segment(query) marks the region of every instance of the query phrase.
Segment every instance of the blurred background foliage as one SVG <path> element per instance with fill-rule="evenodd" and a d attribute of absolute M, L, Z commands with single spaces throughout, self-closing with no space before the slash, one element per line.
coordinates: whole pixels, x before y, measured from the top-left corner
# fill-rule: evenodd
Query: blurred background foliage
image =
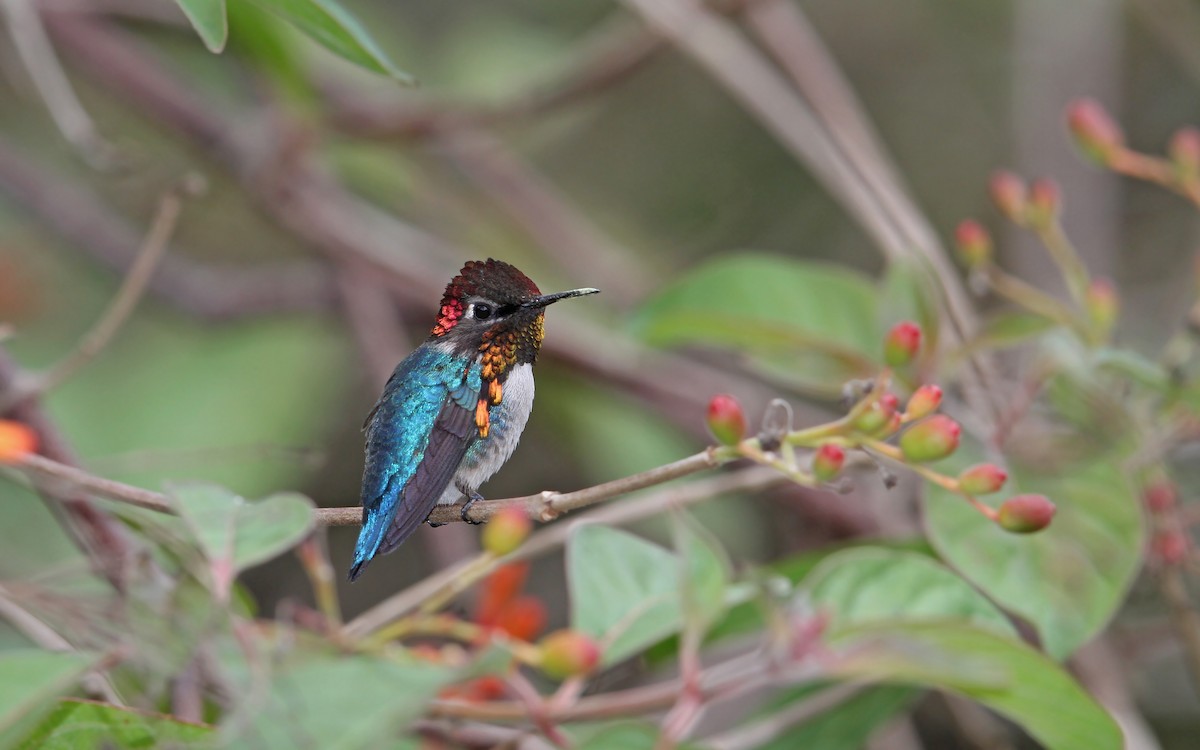
<path fill-rule="evenodd" d="M 27 368 L 47 367 L 69 350 L 114 295 L 123 263 L 89 244 L 98 211 L 136 242 L 163 192 L 188 172 L 203 175 L 208 189 L 186 203 L 162 274 L 184 282 L 157 284 L 100 359 L 44 399 L 53 420 L 94 472 L 144 487 L 202 477 L 251 498 L 294 489 L 327 506 L 356 505 L 362 461 L 359 428 L 393 363 L 427 334 L 442 283 L 466 259 L 493 256 L 514 262 L 547 290 L 594 284 L 603 296 L 550 310 L 533 420 L 513 461 L 484 489 L 490 498 L 581 487 L 671 461 L 705 446 L 702 405 L 718 386 L 736 393 L 757 414 L 768 390 L 821 409 L 836 409 L 837 385 L 873 362 L 880 329 L 900 301 L 882 282 L 889 269 L 873 239 L 807 170 L 696 63 L 646 34 L 637 15 L 611 1 L 361 0 L 343 3 L 396 65 L 420 81 L 415 89 L 352 65 L 254 4 L 231 0 L 229 47 L 218 57 L 207 52 L 173 4 L 148 0 L 102 0 L 90 12 L 135 47 L 146 70 L 242 139 L 256 163 L 230 164 L 222 149 L 119 86 L 64 21 L 83 5 L 42 2 L 57 51 L 104 148 L 68 144 L 10 43 L 0 63 L 0 320 L 14 326 L 6 347 Z M 802 9 L 858 94 L 917 203 L 942 238 L 966 215 L 1000 224 L 983 187 L 999 165 L 1055 177 L 1065 186 L 1066 220 L 1091 268 L 1115 278 L 1125 303 L 1117 340 L 1148 355 L 1164 342 L 1195 296 L 1196 213 L 1173 195 L 1103 173 L 1077 160 L 1061 125 L 1062 107 L 1075 95 L 1096 95 L 1114 108 L 1131 143 L 1156 152 L 1179 124 L 1200 121 L 1200 6 L 1184 0 L 959 3 L 951 0 L 804 0 Z M 840 499 L 794 490 L 759 499 L 723 498 L 696 511 L 737 560 L 770 561 L 858 532 L 916 532 L 873 490 Z M 294 160 L 427 235 L 393 235 L 395 282 L 322 248 L 330 240 L 284 219 L 287 187 L 268 183 Z M 0 484 L 0 578 L 72 589 L 89 584 L 86 564 L 36 496 Z M 1160 615 L 1150 593 L 1136 587 L 1114 630 L 1118 649 L 1145 656 L 1131 680 L 1139 704 L 1170 746 L 1184 748 L 1200 722 L 1193 693 L 1171 647 L 1145 641 L 1137 622 Z M 346 614 L 351 615 L 472 549 L 474 530 L 441 529 L 377 562 L 362 583 L 341 589 Z M 643 34 L 646 60 L 557 104 L 520 107 L 599 48 Z M 244 578 L 261 612 L 312 595 L 296 559 L 284 556 Z M 787 344 L 837 343 L 851 355 L 811 368 L 791 354 L 749 362 L 720 345 L 775 334 Z M 1021 276 L 1055 291 L 1059 283 L 1025 239 L 1001 234 L 999 256 Z M 684 350 L 683 367 L 640 370 L 626 343 Z M 561 563 L 536 565 L 530 591 L 561 591 Z M 226 306 L 195 314 L 251 273 L 259 286 Z M 330 531 L 331 559 L 345 567 L 355 530 Z M 552 601 L 551 621 L 564 622 L 566 603 Z M 661 540 L 665 528 L 650 521 L 642 531 Z M 21 639 L 0 620 L 0 642 Z M 793 266 L 796 260 L 829 262 L 829 269 Z M 820 290 L 828 297 L 794 296 L 792 289 Z"/>

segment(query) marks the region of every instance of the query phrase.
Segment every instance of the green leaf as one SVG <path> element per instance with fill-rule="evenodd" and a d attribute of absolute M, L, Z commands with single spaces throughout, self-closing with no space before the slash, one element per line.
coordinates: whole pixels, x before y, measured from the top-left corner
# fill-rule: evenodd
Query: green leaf
<path fill-rule="evenodd" d="M 1171 378 L 1162 366 L 1131 350 L 1124 349 L 1102 348 L 1093 352 L 1093 364 L 1099 370 L 1117 373 L 1153 391 L 1161 393 L 1166 392 L 1171 385 Z"/>
<path fill-rule="evenodd" d="M 57 706 L 18 747 L 22 750 L 69 750 L 110 747 L 131 748 L 167 747 L 180 749 L 200 745 L 208 747 L 214 733 L 212 727 L 182 722 L 169 716 L 142 712 L 96 702 L 71 699 L 61 701 Z"/>
<path fill-rule="evenodd" d="M 672 531 L 675 547 L 679 557 L 679 570 L 683 612 L 687 623 L 704 633 L 727 609 L 727 591 L 732 576 L 730 562 L 717 540 L 692 517 L 680 511 L 672 515 Z"/>
<path fill-rule="evenodd" d="M 383 658 L 361 655 L 306 654 L 298 656 L 273 674 L 266 700 L 247 701 L 237 716 L 222 728 L 222 746 L 259 748 L 269 750 L 308 747 L 330 750 L 348 750 L 366 747 L 392 747 L 396 734 L 422 715 L 428 703 L 442 687 L 458 677 L 454 671 L 427 663 L 400 664 Z"/>
<path fill-rule="evenodd" d="M 189 484 L 170 486 L 168 492 L 172 505 L 183 519 L 198 542 L 209 564 L 216 591 L 223 596 L 240 571 L 270 559 L 294 546 L 311 531 L 313 523 L 313 505 L 307 498 L 295 493 L 280 493 L 251 503 L 224 488 L 208 484 Z"/>
<path fill-rule="evenodd" d="M 1062 660 L 1101 629 L 1118 608 L 1138 568 L 1143 541 L 1143 523 L 1135 492 L 1119 469 L 1120 461 L 1112 456 L 1064 467 L 1051 477 L 1020 471 L 1011 471 L 1006 493 L 1010 495 L 1033 492 L 1046 495 L 1058 506 L 1056 517 L 1047 530 L 1031 535 L 1008 534 L 974 510 L 961 497 L 930 484 L 925 498 L 925 521 L 931 541 L 941 557 L 1003 607 L 1029 620 L 1037 628 L 1046 652 Z M 972 463 L 967 445 L 955 456 L 955 466 Z"/>
<path fill-rule="evenodd" d="M 1015 635 L 1015 631 L 1002 613 L 975 589 L 948 569 L 923 555 L 874 547 L 860 547 L 835 553 L 824 560 L 805 578 L 802 584 L 814 604 L 831 615 L 830 632 L 875 621 L 962 620 L 1001 634 Z"/>
<path fill-rule="evenodd" d="M 571 601 L 571 626 L 598 639 L 612 639 L 604 644 L 604 663 L 612 664 L 631 656 L 653 643 L 678 631 L 683 621 L 678 575 L 681 565 L 679 556 L 626 532 L 588 523 L 573 530 L 567 548 L 567 572 Z"/>
<path fill-rule="evenodd" d="M 357 20 L 334 0 L 250 0 L 256 4 L 284 18 L 329 50 L 349 61 L 369 70 L 386 75 L 405 84 L 413 85 L 416 81 L 410 75 L 398 69 Z"/>
<path fill-rule="evenodd" d="M 85 654 L 51 652 L 34 649 L 19 649 L 0 652 L 0 732 L 6 732 L 14 727 L 51 708 L 51 701 L 74 687 L 83 675 L 95 662 L 94 658 Z"/>
<path fill-rule="evenodd" d="M 1017 345 L 1058 327 L 1057 322 L 1043 316 L 1026 312 L 1003 312 L 992 317 L 985 321 L 982 329 L 966 348 L 972 351 L 980 349 L 1001 349 Z"/>
<path fill-rule="evenodd" d="M 877 315 L 877 290 L 870 280 L 845 268 L 756 254 L 741 254 L 712 261 L 690 272 L 658 294 L 644 306 L 634 321 L 635 332 L 651 344 L 666 346 L 693 344 L 725 346 L 752 354 L 756 364 L 786 382 L 835 393 L 847 379 L 869 375 L 876 368 L 881 347 Z"/>
<path fill-rule="evenodd" d="M 1119 750 L 1123 745 L 1122 733 L 1113 718 L 1056 664 L 1023 643 L 980 628 L 962 624 L 897 622 L 893 621 L 850 628 L 830 639 L 831 645 L 846 656 L 833 670 L 847 677 L 926 686 L 957 692 L 977 701 L 1018 723 L 1049 750 Z"/>
<path fill-rule="evenodd" d="M 867 746 L 867 740 L 877 729 L 898 713 L 914 703 L 919 691 L 908 687 L 890 686 L 869 687 L 851 696 L 836 706 L 781 734 L 773 740 L 758 746 L 756 750 L 791 750 L 795 748 L 818 748 L 822 750 L 860 750 Z M 787 708 L 797 702 L 817 696 L 828 685 L 796 687 L 785 691 L 771 711 L 760 714 L 760 719 Z"/>
<path fill-rule="evenodd" d="M 214 53 L 219 53 L 224 49 L 228 35 L 228 25 L 225 0 L 175 0 L 178 4 L 209 50 Z"/>

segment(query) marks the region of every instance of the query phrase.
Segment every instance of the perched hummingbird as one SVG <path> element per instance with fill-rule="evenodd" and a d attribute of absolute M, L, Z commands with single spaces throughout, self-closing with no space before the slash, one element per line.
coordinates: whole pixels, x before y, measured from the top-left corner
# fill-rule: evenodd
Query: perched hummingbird
<path fill-rule="evenodd" d="M 436 322 L 428 339 L 397 366 L 365 423 L 366 455 L 361 497 L 363 520 L 348 578 L 353 582 L 376 555 L 393 551 L 409 537 L 438 504 L 453 504 L 464 497 L 463 521 L 472 503 L 481 498 L 476 490 L 510 458 L 530 415 L 534 396 L 533 366 L 543 339 L 544 308 L 558 300 L 598 293 L 589 287 L 544 296 L 527 276 L 508 263 L 490 259 L 467 262 L 445 289 Z"/>

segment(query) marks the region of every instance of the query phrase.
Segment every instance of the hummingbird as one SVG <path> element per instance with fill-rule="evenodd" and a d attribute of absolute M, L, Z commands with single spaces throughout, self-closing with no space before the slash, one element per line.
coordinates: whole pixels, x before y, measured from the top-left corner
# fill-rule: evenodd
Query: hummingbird
<path fill-rule="evenodd" d="M 468 522 L 471 505 L 482 498 L 477 489 L 511 457 L 531 412 L 534 396 L 533 366 L 544 338 L 544 308 L 560 300 L 598 293 L 599 289 L 585 288 L 543 295 L 531 279 L 509 263 L 492 259 L 467 262 L 445 288 L 436 321 L 427 340 L 398 364 L 364 424 L 366 456 L 361 493 L 363 519 L 348 580 L 355 581 L 374 557 L 395 550 L 423 523 L 435 506 L 465 500 L 460 517 Z"/>

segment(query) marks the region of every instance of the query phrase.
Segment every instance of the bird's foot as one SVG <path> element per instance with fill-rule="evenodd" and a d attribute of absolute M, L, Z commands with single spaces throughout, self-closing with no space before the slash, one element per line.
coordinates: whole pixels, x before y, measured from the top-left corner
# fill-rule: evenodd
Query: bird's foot
<path fill-rule="evenodd" d="M 471 519 L 469 515 L 471 509 L 476 502 L 484 499 L 482 495 L 476 491 L 464 493 L 468 497 L 467 501 L 462 507 L 460 511 L 460 516 L 463 521 L 469 524 L 478 525 L 483 522 Z"/>

